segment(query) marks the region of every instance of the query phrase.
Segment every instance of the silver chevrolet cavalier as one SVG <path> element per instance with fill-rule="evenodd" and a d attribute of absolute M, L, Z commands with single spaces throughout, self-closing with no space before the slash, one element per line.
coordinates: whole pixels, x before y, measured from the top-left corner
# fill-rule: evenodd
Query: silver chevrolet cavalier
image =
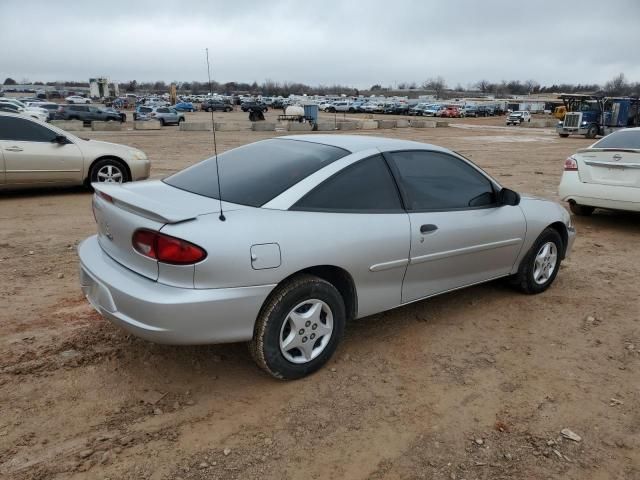
<path fill-rule="evenodd" d="M 82 291 L 100 314 L 138 336 L 158 343 L 197 344 L 248 341 L 257 364 L 276 378 L 295 379 L 317 370 L 332 357 L 348 320 L 363 317 L 471 285 L 506 277 L 524 293 L 542 293 L 553 283 L 563 258 L 569 253 L 576 235 L 568 213 L 557 202 L 523 196 L 504 187 L 463 156 L 438 146 L 378 137 L 331 135 L 285 136 L 249 144 L 222 154 L 192 166 L 165 179 L 125 184 L 94 184 L 93 208 L 99 232 L 79 245 Z"/>

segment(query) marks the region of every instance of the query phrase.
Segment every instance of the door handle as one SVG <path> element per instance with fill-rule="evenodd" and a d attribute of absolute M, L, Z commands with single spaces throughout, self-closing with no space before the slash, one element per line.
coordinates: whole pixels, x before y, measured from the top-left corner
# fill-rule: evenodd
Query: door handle
<path fill-rule="evenodd" d="M 23 148 L 16 146 L 12 146 L 14 147 L 9 147 L 5 148 L 6 151 L 15 152 L 19 152 L 23 151 Z"/>
<path fill-rule="evenodd" d="M 436 225 L 432 224 L 425 224 L 421 226 L 420 229 L 421 234 L 427 234 L 435 232 L 438 228 Z"/>

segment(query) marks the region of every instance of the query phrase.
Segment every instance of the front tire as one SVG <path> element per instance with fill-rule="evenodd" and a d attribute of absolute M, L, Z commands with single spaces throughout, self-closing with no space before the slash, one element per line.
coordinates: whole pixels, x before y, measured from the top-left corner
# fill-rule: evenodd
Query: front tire
<path fill-rule="evenodd" d="M 570 203 L 569 207 L 572 213 L 578 216 L 589 216 L 594 212 L 595 208 L 595 207 L 585 205 L 581 205 L 576 203 Z"/>
<path fill-rule="evenodd" d="M 312 373 L 320 368 L 331 358 L 343 334 L 346 317 L 344 301 L 337 289 L 330 283 L 317 277 L 305 274 L 293 278 L 277 288 L 262 307 L 256 322 L 253 338 L 249 344 L 249 349 L 254 360 L 261 368 L 274 377 L 280 379 L 297 379 Z"/>
<path fill-rule="evenodd" d="M 121 184 L 130 181 L 130 177 L 126 167 L 121 161 L 110 158 L 102 159 L 94 163 L 91 168 L 89 177 L 90 182 L 105 183 L 112 183 Z"/>
<path fill-rule="evenodd" d="M 559 233 L 554 228 L 546 228 L 540 235 L 521 262 L 519 269 L 512 279 L 512 283 L 521 291 L 528 294 L 538 294 L 548 289 L 555 279 L 559 270 L 564 247 L 562 239 Z"/>
<path fill-rule="evenodd" d="M 561 138 L 565 138 L 569 137 L 569 134 L 561 134 L 563 133 L 559 134 L 559 135 Z"/>
<path fill-rule="evenodd" d="M 585 133 L 585 138 L 590 139 L 595 139 L 598 133 L 598 127 L 595 125 L 590 125 L 588 129 L 586 135 Z"/>

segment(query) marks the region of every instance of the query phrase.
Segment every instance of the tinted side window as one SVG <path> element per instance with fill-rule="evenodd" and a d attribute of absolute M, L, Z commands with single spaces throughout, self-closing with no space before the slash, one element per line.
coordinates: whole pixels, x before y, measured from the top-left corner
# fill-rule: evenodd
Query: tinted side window
<path fill-rule="evenodd" d="M 389 170 L 382 156 L 378 155 L 358 162 L 326 180 L 310 192 L 293 206 L 292 210 L 344 212 L 364 212 L 379 213 L 403 211 L 397 188 Z"/>
<path fill-rule="evenodd" d="M 0 140 L 21 141 L 46 142 L 50 142 L 54 140 L 57 134 L 47 128 L 25 119 L 1 116 L 0 119 Z"/>
<path fill-rule="evenodd" d="M 390 155 L 398 173 L 400 186 L 406 198 L 407 208 L 414 211 L 433 210 L 466 209 L 489 206 L 495 204 L 495 194 L 491 183 L 486 177 L 460 159 L 441 152 L 414 151 L 395 152 Z"/>
<path fill-rule="evenodd" d="M 167 108 L 160 108 L 156 110 L 158 111 L 156 112 L 163 113 L 169 113 L 169 109 Z"/>

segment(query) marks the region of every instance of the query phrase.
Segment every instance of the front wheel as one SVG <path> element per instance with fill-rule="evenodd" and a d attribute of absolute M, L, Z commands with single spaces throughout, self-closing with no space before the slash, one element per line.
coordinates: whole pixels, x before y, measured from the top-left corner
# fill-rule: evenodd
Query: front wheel
<path fill-rule="evenodd" d="M 112 183 L 121 184 L 129 181 L 130 180 L 128 172 L 124 165 L 119 160 L 108 158 L 95 162 L 91 168 L 90 175 L 90 181 L 100 183 Z"/>
<path fill-rule="evenodd" d="M 343 334 L 346 316 L 343 298 L 332 284 L 312 275 L 301 275 L 293 278 L 276 289 L 271 295 L 259 313 L 254 330 L 254 335 L 249 345 L 249 349 L 256 363 L 269 374 L 280 379 L 295 379 L 303 377 L 318 370 L 331 358 Z"/>
<path fill-rule="evenodd" d="M 514 285 L 523 292 L 529 294 L 537 294 L 546 290 L 553 282 L 559 270 L 564 247 L 562 239 L 557 231 L 552 228 L 546 228 L 540 235 L 528 252 L 521 263 L 518 271 L 511 280 Z"/>
<path fill-rule="evenodd" d="M 558 135 L 562 138 L 566 138 L 569 137 L 569 134 L 565 134 L 561 133 Z"/>
<path fill-rule="evenodd" d="M 598 127 L 595 125 L 590 125 L 588 129 L 586 135 L 585 133 L 585 138 L 590 139 L 595 139 L 598 133 Z"/>

